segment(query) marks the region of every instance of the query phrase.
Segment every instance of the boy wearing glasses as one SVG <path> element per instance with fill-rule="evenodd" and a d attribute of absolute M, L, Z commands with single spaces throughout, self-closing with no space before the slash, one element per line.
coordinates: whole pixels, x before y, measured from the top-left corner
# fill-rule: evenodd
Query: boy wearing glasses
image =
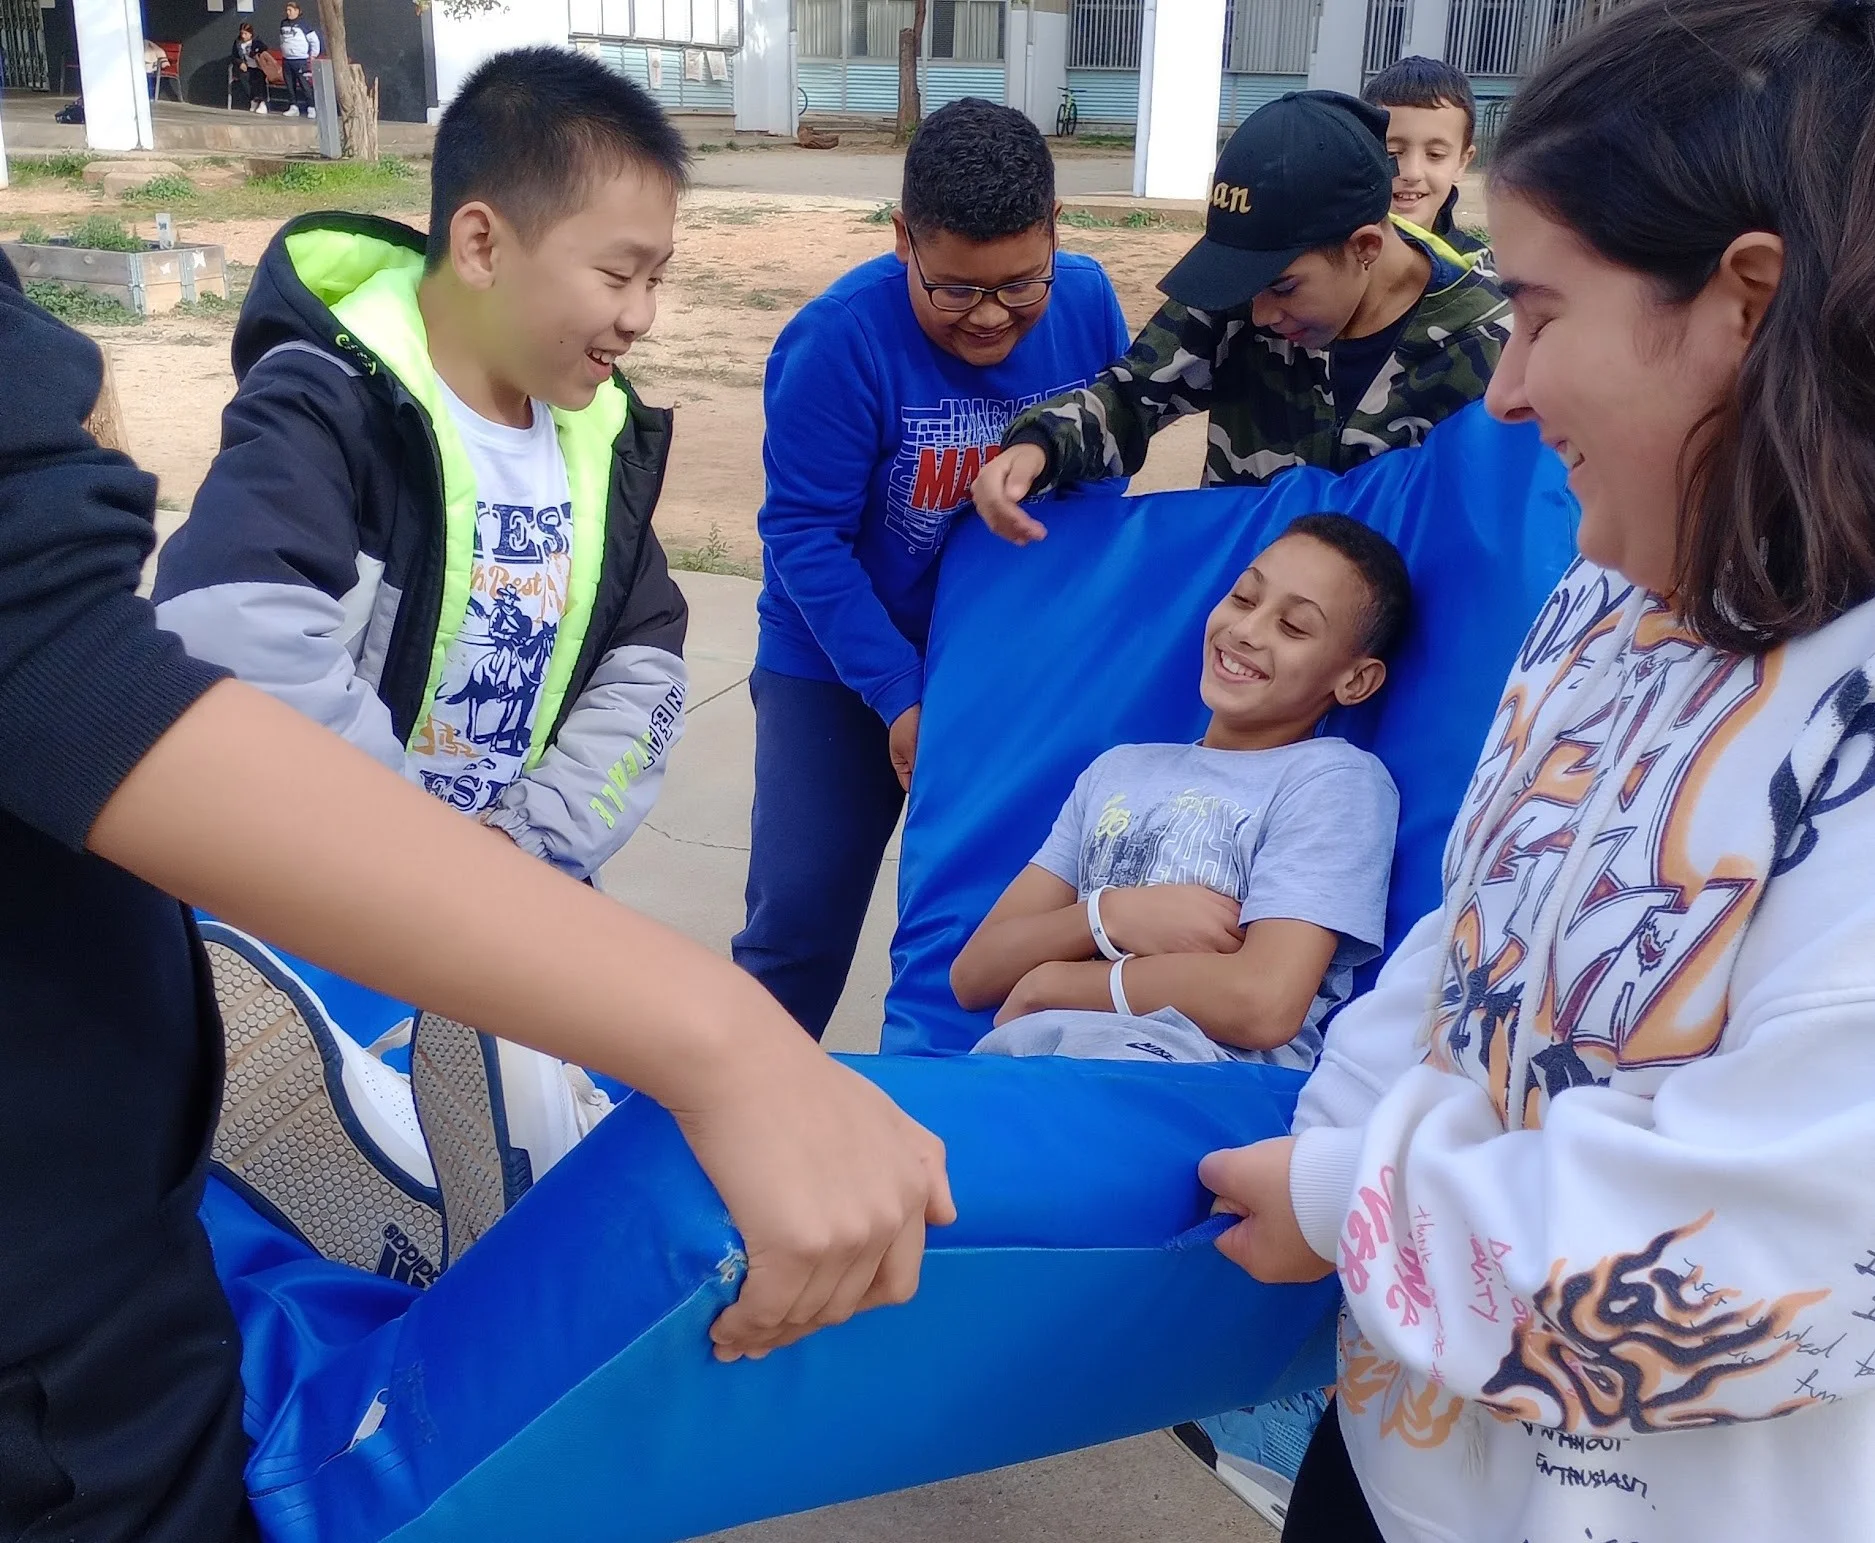
<path fill-rule="evenodd" d="M 804 308 L 782 332 L 766 367 L 761 635 L 750 687 L 756 710 L 756 785 L 745 927 L 733 942 L 734 957 L 817 1039 L 841 996 L 884 851 L 899 817 L 915 760 L 925 645 L 942 544 L 983 462 L 997 454 L 1008 423 L 1025 408 L 1086 384 L 1127 345 L 1128 331 L 1111 283 L 1093 259 L 1056 251 L 1053 163 L 1041 134 L 1020 111 L 969 98 L 937 111 L 922 125 L 907 154 L 894 252 L 861 265 Z"/>

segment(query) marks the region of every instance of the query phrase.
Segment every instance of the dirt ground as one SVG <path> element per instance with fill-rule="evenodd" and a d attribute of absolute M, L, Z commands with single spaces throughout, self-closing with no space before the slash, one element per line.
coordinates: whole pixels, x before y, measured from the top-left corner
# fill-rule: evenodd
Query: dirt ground
<path fill-rule="evenodd" d="M 698 190 L 685 199 L 677 254 L 666 285 L 656 328 L 636 346 L 625 367 L 646 400 L 678 409 L 672 463 L 656 522 L 667 547 L 713 547 L 734 563 L 760 558 L 754 518 L 761 499 L 762 369 L 777 333 L 798 307 L 851 267 L 888 248 L 891 227 L 866 219 L 877 206 L 859 200 Z M 228 356 L 234 316 L 229 314 L 158 318 L 134 327 L 87 327 L 110 350 L 136 459 L 160 478 L 164 527 L 180 522 L 218 447 L 221 411 L 234 391 Z M 1137 327 L 1156 309 L 1155 282 L 1194 239 L 1185 230 L 1062 227 L 1063 246 L 1097 256 L 1112 276 L 1129 321 Z M 98 197 L 75 188 L 28 184 L 0 194 L 0 236 L 35 221 L 57 231 L 59 219 L 98 211 Z M 1161 436 L 1136 487 L 1144 490 L 1195 485 L 1203 462 L 1203 421 L 1195 419 Z M 250 267 L 260 258 L 277 220 L 185 220 L 183 239 L 223 244 L 230 262 Z M 154 232 L 149 212 L 127 209 L 126 216 Z"/>

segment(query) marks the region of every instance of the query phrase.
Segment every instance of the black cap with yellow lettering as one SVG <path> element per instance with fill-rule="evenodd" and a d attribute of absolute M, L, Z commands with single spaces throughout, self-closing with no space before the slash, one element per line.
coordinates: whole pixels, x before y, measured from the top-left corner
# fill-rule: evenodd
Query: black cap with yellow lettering
<path fill-rule="evenodd" d="M 1217 311 L 1245 306 L 1304 253 L 1345 240 L 1361 227 L 1387 219 L 1395 164 L 1386 147 L 1388 111 L 1339 92 L 1306 91 L 1288 94 L 1256 111 L 1237 128 L 1218 156 L 1203 239 L 1167 274 L 1159 287 L 1171 298 L 1193 309 Z"/>

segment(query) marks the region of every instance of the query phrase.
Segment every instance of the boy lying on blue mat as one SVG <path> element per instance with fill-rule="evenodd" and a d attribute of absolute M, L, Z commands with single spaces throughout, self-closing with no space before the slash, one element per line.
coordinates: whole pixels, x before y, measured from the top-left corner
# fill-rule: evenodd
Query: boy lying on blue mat
<path fill-rule="evenodd" d="M 1410 607 L 1410 582 L 1402 557 L 1387 539 L 1343 514 L 1301 516 L 1240 577 L 1206 622 L 1201 694 L 1213 717 L 1197 745 L 1122 745 L 1101 755 L 1079 779 L 1042 850 L 1011 884 L 958 956 L 950 978 L 960 1004 L 973 1011 L 997 1008 L 996 1028 L 977 1045 L 977 1052 L 1183 1062 L 1254 1060 L 1310 1069 L 1321 1049 L 1320 1020 L 1349 993 L 1352 970 L 1380 952 L 1399 795 L 1378 758 L 1316 730 L 1329 709 L 1366 702 L 1380 690 Z"/>

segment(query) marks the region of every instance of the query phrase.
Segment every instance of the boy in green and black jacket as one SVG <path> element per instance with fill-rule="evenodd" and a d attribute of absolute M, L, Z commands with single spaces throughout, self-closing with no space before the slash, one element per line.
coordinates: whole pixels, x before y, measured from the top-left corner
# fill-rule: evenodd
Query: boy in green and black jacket
<path fill-rule="evenodd" d="M 1302 92 L 1284 97 L 1245 120 L 1220 155 L 1204 237 L 1162 282 L 1169 299 L 1121 358 L 1087 388 L 1038 405 L 1016 419 L 972 490 L 977 510 L 998 533 L 1022 543 L 1044 533 L 1018 502 L 1043 488 L 1134 474 L 1143 466 L 1151 436 L 1174 418 L 1208 410 L 1211 420 L 1204 485 L 1261 485 L 1290 467 L 1309 465 L 1341 473 L 1389 449 L 1418 445 L 1435 424 L 1483 396 L 1510 329 L 1509 305 L 1493 282 L 1440 239 L 1389 216 L 1393 175 L 1385 111 L 1338 93 Z"/>

